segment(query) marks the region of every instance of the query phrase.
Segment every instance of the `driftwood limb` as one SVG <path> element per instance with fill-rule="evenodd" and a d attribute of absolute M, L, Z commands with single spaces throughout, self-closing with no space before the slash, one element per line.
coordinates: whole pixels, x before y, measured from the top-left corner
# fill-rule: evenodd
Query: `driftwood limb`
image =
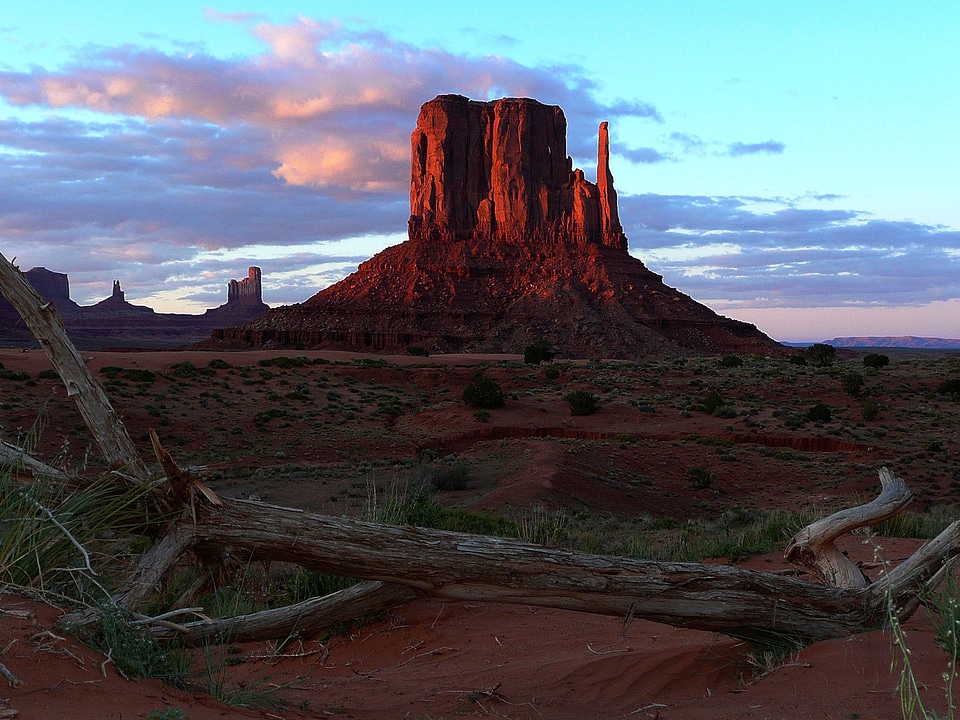
<path fill-rule="evenodd" d="M 173 627 L 168 624 L 150 627 L 152 635 L 162 641 L 175 640 L 179 643 L 191 646 L 208 643 L 236 643 L 276 639 L 298 638 L 305 639 L 316 635 L 326 628 L 336 624 L 376 614 L 401 605 L 420 596 L 419 592 L 407 587 L 379 582 L 363 582 L 341 591 L 283 607 L 235 617 L 194 621 Z"/>
<path fill-rule="evenodd" d="M 855 564 L 837 548 L 834 542 L 837 538 L 857 528 L 878 523 L 901 512 L 912 499 L 912 494 L 903 480 L 884 467 L 879 470 L 881 493 L 876 499 L 869 503 L 852 508 L 848 508 L 816 521 L 799 531 L 790 541 L 785 551 L 785 560 L 805 569 L 826 585 L 847 588 L 867 587 L 869 581 Z"/>
<path fill-rule="evenodd" d="M 798 646 L 880 627 L 885 623 L 889 601 L 909 612 L 919 591 L 960 549 L 960 523 L 956 523 L 907 562 L 907 570 L 889 572 L 883 582 L 864 588 L 837 588 L 730 566 L 659 562 L 600 556 L 533 545 L 513 540 L 409 527 L 398 527 L 330 517 L 253 502 L 224 499 L 222 507 L 199 507 L 197 523 L 181 523 L 178 532 L 192 536 L 195 549 L 228 547 L 242 550 L 255 559 L 293 562 L 312 570 L 399 585 L 436 597 L 525 604 L 652 620 L 675 626 L 715 631 L 761 643 Z"/>
<path fill-rule="evenodd" d="M 35 478 L 53 480 L 59 482 L 66 482 L 70 479 L 65 473 L 33 457 L 25 450 L 0 439 L 0 467 L 9 467 L 15 471 L 28 470 Z"/>
<path fill-rule="evenodd" d="M 73 399 L 111 469 L 122 470 L 139 482 L 149 481 L 149 474 L 137 452 L 122 422 L 113 409 L 103 389 L 86 367 L 83 359 L 67 336 L 52 304 L 44 301 L 19 270 L 0 253 L 0 291 L 16 309 L 44 350 L 66 386 L 68 395 Z"/>

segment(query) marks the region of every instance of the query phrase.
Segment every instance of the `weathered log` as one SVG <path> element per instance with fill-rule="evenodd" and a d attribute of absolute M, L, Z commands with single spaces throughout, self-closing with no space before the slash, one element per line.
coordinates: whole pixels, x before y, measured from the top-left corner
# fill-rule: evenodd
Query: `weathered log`
<path fill-rule="evenodd" d="M 918 590 L 960 551 L 960 522 L 953 525 L 904 571 L 866 588 L 837 588 L 731 566 L 647 561 L 595 555 L 528 544 L 513 540 L 417 528 L 389 526 L 324 516 L 247 501 L 224 499 L 222 508 L 202 508 L 196 523 L 179 529 L 194 536 L 196 547 L 229 547 L 242 550 L 255 559 L 292 562 L 315 571 L 403 585 L 436 597 L 525 604 L 652 620 L 671 625 L 716 631 L 756 642 L 798 646 L 881 627 L 887 616 L 888 601 L 909 609 Z"/>
<path fill-rule="evenodd" d="M 0 253 L 0 291 L 16 309 L 45 352 L 67 388 L 67 395 L 73 399 L 111 469 L 121 471 L 139 482 L 149 481 L 149 474 L 134 446 L 122 422 L 113 409 L 103 389 L 90 372 L 64 330 L 53 304 L 44 301 L 19 270 Z"/>
<path fill-rule="evenodd" d="M 192 646 L 210 643 L 237 643 L 268 640 L 307 639 L 336 624 L 380 613 L 399 606 L 419 596 L 419 592 L 407 587 L 379 582 L 363 582 L 341 591 L 279 608 L 233 617 L 194 621 L 176 626 L 162 624 L 150 626 L 151 634 L 157 639 Z"/>
<path fill-rule="evenodd" d="M 879 470 L 881 494 L 872 502 L 852 508 L 848 508 L 816 521 L 799 531 L 790 541 L 785 551 L 785 560 L 805 569 L 827 585 L 850 588 L 864 587 L 870 582 L 856 565 L 834 545 L 835 539 L 857 528 L 878 523 L 899 513 L 909 504 L 913 495 L 902 480 L 885 467 Z"/>
<path fill-rule="evenodd" d="M 25 450 L 0 439 L 0 468 L 7 467 L 16 472 L 22 469 L 27 470 L 37 479 L 46 479 L 66 483 L 69 479 L 65 473 L 33 457 Z"/>

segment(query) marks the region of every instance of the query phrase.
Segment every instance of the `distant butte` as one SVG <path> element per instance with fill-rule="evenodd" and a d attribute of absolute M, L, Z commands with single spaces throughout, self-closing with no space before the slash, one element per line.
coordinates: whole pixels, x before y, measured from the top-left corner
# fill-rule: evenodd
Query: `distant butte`
<path fill-rule="evenodd" d="M 261 316 L 269 308 L 262 300 L 260 267 L 249 267 L 247 279 L 229 281 L 227 289 L 227 303 L 209 310 L 202 315 L 158 313 L 149 307 L 128 302 L 118 280 L 114 282 L 111 296 L 91 306 L 82 306 L 71 300 L 68 275 L 37 267 L 24 272 L 24 276 L 43 299 L 54 304 L 74 344 L 84 349 L 98 349 L 104 347 L 142 348 L 179 346 L 204 340 L 212 330 L 250 322 Z M 0 295 L 0 343 L 32 344 L 33 339 L 12 306 Z"/>
<path fill-rule="evenodd" d="M 411 141 L 411 169 L 409 239 L 374 256 L 348 277 L 300 304 L 268 311 L 262 318 L 243 327 L 214 332 L 210 343 L 235 347 L 324 347 L 383 352 L 400 351 L 413 344 L 444 352 L 520 352 L 534 340 L 547 339 L 563 356 L 623 358 L 674 355 L 687 351 L 714 353 L 729 352 L 783 355 L 787 350 L 749 324 L 723 317 L 671 287 L 630 254 L 618 214 L 617 198 L 609 163 L 608 123 L 599 125 L 597 183 L 589 182 L 566 153 L 566 121 L 562 109 L 523 97 L 479 103 L 458 95 L 442 95 L 423 105 Z"/>

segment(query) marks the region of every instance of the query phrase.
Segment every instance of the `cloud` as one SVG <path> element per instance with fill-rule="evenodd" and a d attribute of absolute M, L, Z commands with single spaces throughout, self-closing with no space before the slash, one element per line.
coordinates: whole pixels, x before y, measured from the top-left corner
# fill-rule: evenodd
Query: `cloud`
<path fill-rule="evenodd" d="M 641 164 L 654 164 L 672 160 L 672 158 L 653 148 L 615 148 L 615 153 L 631 162 Z"/>
<path fill-rule="evenodd" d="M 716 301 L 727 307 L 832 307 L 870 305 L 877 307 L 917 306 L 960 296 L 960 232 L 909 222 L 878 220 L 857 211 L 798 207 L 779 199 L 689 196 L 663 196 L 650 194 L 620 196 L 620 215 L 631 244 L 631 252 L 671 284 L 705 302 Z M 760 205 L 780 207 L 765 213 L 752 209 Z"/>
<path fill-rule="evenodd" d="M 730 143 L 727 148 L 727 154 L 732 157 L 739 157 L 747 155 L 760 154 L 782 154 L 785 149 L 784 143 L 771 140 L 759 143 L 744 143 L 738 142 Z"/>

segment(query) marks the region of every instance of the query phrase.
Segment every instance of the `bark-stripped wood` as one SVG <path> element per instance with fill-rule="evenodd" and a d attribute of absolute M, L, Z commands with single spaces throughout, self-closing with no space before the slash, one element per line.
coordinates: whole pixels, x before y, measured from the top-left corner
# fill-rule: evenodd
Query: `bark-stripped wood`
<path fill-rule="evenodd" d="M 65 482 L 69 479 L 65 473 L 33 457 L 25 450 L 0 439 L 0 468 L 8 468 L 17 473 L 21 470 L 29 471 L 35 478 L 51 480 L 59 482 Z"/>
<path fill-rule="evenodd" d="M 401 585 L 435 597 L 533 605 L 652 620 L 676 626 L 715 631 L 757 642 L 797 646 L 881 627 L 886 620 L 889 601 L 911 612 L 918 592 L 960 549 L 960 522 L 952 524 L 942 535 L 876 584 L 863 588 L 837 588 L 731 566 L 660 562 L 601 556 L 534 545 L 513 540 L 409 527 L 397 527 L 330 517 L 248 501 L 223 499 L 223 507 L 202 509 L 196 523 L 183 523 L 178 532 L 192 534 L 196 547 L 234 548 L 249 553 L 251 558 L 293 562 L 311 570 Z"/>
<path fill-rule="evenodd" d="M 239 643 L 265 640 L 306 639 L 315 636 L 327 628 L 342 622 L 377 614 L 399 606 L 421 595 L 409 587 L 379 582 L 362 582 L 347 589 L 280 608 L 233 617 L 194 621 L 176 625 L 168 623 L 151 625 L 150 630 L 154 637 L 162 641 L 172 641 L 191 646 L 210 643 Z"/>
<path fill-rule="evenodd" d="M 67 394 L 73 399 L 111 469 L 117 470 L 139 482 L 149 481 L 149 474 L 134 446 L 122 422 L 113 409 L 101 385 L 97 382 L 65 332 L 53 305 L 43 300 L 18 269 L 0 253 L 0 291 L 16 309 L 45 352 L 67 388 Z"/>
<path fill-rule="evenodd" d="M 791 539 L 785 551 L 785 560 L 805 569 L 826 585 L 848 588 L 865 587 L 869 582 L 859 567 L 838 549 L 834 543 L 837 538 L 854 529 L 878 523 L 901 512 L 911 501 L 913 495 L 902 480 L 885 467 L 879 470 L 881 494 L 870 503 L 842 510 L 805 527 Z"/>

